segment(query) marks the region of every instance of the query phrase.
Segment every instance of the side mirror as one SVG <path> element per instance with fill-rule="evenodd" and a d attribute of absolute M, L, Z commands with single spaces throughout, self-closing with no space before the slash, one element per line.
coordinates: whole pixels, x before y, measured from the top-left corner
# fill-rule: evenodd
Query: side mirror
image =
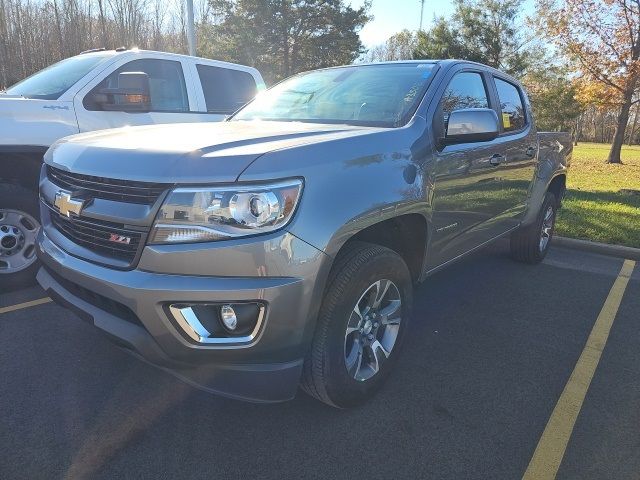
<path fill-rule="evenodd" d="M 137 113 L 149 112 L 151 108 L 151 104 L 149 78 L 147 74 L 142 72 L 123 72 L 118 74 L 118 88 L 104 88 L 95 94 L 92 100 L 100 106 L 105 111 L 119 111 Z"/>
<path fill-rule="evenodd" d="M 486 108 L 473 108 L 452 111 L 449 115 L 444 141 L 445 144 L 463 143 L 487 141 L 495 139 L 498 135 L 500 130 L 498 116 L 494 110 Z"/>

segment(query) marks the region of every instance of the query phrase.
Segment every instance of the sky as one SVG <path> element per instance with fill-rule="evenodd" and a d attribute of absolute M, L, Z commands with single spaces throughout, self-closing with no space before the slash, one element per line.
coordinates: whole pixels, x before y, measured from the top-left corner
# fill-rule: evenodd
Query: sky
<path fill-rule="evenodd" d="M 374 16 L 374 20 L 365 25 L 360 34 L 361 39 L 367 49 L 385 42 L 392 34 L 404 29 L 415 30 L 419 29 L 421 4 L 420 0 L 372 0 L 372 5 L 370 13 Z M 423 20 L 423 28 L 428 28 L 432 23 L 435 16 L 449 16 L 454 10 L 453 2 L 449 0 L 425 0 Z M 526 13 L 533 11 L 534 0 L 524 0 Z M 351 0 L 351 5 L 356 8 L 361 6 L 365 0 Z"/>

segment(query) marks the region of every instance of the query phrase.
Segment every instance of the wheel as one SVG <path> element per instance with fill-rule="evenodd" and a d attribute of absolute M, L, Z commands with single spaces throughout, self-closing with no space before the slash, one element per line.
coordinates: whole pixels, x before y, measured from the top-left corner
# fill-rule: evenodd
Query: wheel
<path fill-rule="evenodd" d="M 402 345 L 409 319 L 412 299 L 412 280 L 406 264 L 397 253 L 387 248 L 367 243 L 353 242 L 336 260 L 320 310 L 318 322 L 310 351 L 305 361 L 301 388 L 312 396 L 332 406 L 346 408 L 363 403 L 378 390 L 392 369 Z"/>
<path fill-rule="evenodd" d="M 536 221 L 526 227 L 522 227 L 511 235 L 510 244 L 512 258 L 520 262 L 532 264 L 536 264 L 542 261 L 545 257 L 548 251 L 554 232 L 557 209 L 557 203 L 554 193 L 547 192 Z"/>
<path fill-rule="evenodd" d="M 0 291 L 2 292 L 19 288 L 34 283 L 38 267 L 35 246 L 36 236 L 40 227 L 38 201 L 37 194 L 23 187 L 15 185 L 3 184 L 0 188 Z"/>

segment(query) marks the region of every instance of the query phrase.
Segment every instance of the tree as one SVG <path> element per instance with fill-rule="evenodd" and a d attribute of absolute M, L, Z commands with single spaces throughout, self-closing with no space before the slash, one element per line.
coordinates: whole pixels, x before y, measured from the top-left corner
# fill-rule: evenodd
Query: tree
<path fill-rule="evenodd" d="M 475 61 L 495 67 L 517 76 L 526 71 L 532 51 L 527 47 L 529 40 L 520 33 L 525 30 L 518 16 L 524 0 L 455 0 L 455 12 L 449 20 L 443 17 L 437 19 L 435 24 L 428 32 L 418 32 L 418 45 L 414 54 L 415 58 L 457 58 Z"/>
<path fill-rule="evenodd" d="M 431 59 L 442 59 L 455 58 L 476 61 L 482 61 L 482 58 L 474 52 L 465 43 L 456 31 L 455 20 L 449 20 L 443 17 L 440 17 L 435 20 L 435 25 L 428 31 L 419 31 L 417 35 L 417 44 L 414 54 L 414 58 Z"/>
<path fill-rule="evenodd" d="M 96 47 L 112 48 L 126 46 L 186 53 L 186 43 L 181 22 L 184 18 L 183 11 L 177 7 L 185 2 L 175 0 L 176 5 L 168 5 L 166 0 L 0 0 L 0 90 L 62 59 Z M 207 20 L 201 16 L 201 21 Z"/>
<path fill-rule="evenodd" d="M 413 53 L 417 44 L 417 35 L 406 29 L 391 36 L 384 44 L 373 47 L 367 54 L 366 59 L 369 62 L 384 61 L 409 60 L 413 58 Z"/>
<path fill-rule="evenodd" d="M 578 94 L 578 86 L 568 78 L 567 70 L 563 67 L 551 65 L 544 68 L 531 69 L 522 79 L 530 98 L 538 129 L 556 131 L 573 130 L 577 120 L 584 107 L 582 103 L 576 98 Z"/>
<path fill-rule="evenodd" d="M 612 144 L 607 163 L 621 163 L 620 153 L 629 119 L 629 114 L 640 74 L 640 0 L 538 0 L 538 15 L 548 37 L 575 62 L 584 79 L 612 99 L 619 109 Z"/>
<path fill-rule="evenodd" d="M 357 33 L 369 19 L 367 14 L 370 4 L 368 0 L 361 8 L 353 9 L 343 0 L 210 0 L 210 4 L 220 22 L 210 28 L 202 46 L 203 53 L 214 57 L 251 65 L 259 69 L 268 80 L 273 81 L 281 79 L 304 70 L 351 63 L 365 51 Z"/>

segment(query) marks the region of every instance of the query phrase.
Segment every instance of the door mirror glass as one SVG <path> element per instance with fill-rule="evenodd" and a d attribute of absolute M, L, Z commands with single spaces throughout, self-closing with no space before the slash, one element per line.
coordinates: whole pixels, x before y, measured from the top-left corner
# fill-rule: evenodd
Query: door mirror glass
<path fill-rule="evenodd" d="M 96 104 L 100 106 L 102 110 L 107 111 L 139 112 L 137 113 L 149 112 L 151 108 L 151 100 L 149 76 L 143 72 L 120 72 L 117 78 L 117 87 L 113 88 L 102 88 L 92 93 L 92 101 Z"/>
<path fill-rule="evenodd" d="M 494 110 L 486 108 L 471 108 L 452 111 L 449 115 L 446 127 L 446 132 L 444 140 L 446 144 L 488 141 L 495 139 L 499 133 L 499 124 L 497 115 Z"/>

